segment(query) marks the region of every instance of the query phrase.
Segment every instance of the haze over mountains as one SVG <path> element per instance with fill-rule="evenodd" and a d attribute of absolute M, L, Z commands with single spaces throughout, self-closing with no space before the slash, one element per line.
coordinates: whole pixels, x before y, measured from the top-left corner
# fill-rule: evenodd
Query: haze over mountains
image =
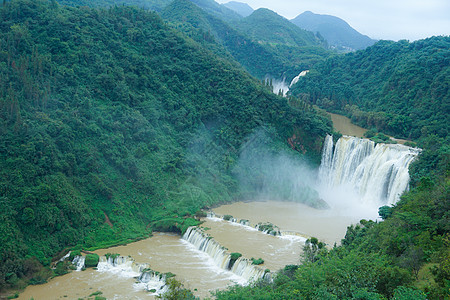
<path fill-rule="evenodd" d="M 319 32 L 320 35 L 327 41 L 328 45 L 334 49 L 345 51 L 351 51 L 363 49 L 374 44 L 376 41 L 367 36 L 360 33 L 353 28 L 345 21 L 337 17 L 329 15 L 322 15 L 307 11 L 300 14 L 295 18 L 289 21 L 303 29 L 315 33 Z M 244 17 L 250 16 L 254 11 L 248 4 L 234 1 L 232 1 L 221 5 L 228 7 Z"/>
<path fill-rule="evenodd" d="M 329 45 L 338 49 L 339 50 L 358 50 L 363 49 L 374 44 L 376 41 L 365 35 L 363 35 L 354 29 L 345 21 L 335 16 L 315 14 L 309 11 L 306 11 L 295 18 L 291 20 L 291 22 L 303 29 L 315 32 L 319 32 L 329 44 Z"/>
<path fill-rule="evenodd" d="M 248 5 L 249 4 L 234 1 L 230 1 L 230 2 L 222 4 L 223 5 L 233 10 L 239 14 L 244 17 L 246 17 L 253 13 L 254 9 Z"/>

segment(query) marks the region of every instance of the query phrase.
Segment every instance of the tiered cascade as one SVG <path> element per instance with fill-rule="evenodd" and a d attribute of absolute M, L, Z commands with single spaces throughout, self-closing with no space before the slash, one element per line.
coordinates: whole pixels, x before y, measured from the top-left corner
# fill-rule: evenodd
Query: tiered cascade
<path fill-rule="evenodd" d="M 160 295 L 167 291 L 166 279 L 165 275 L 150 269 L 148 264 L 144 264 L 136 263 L 131 257 L 117 256 L 100 256 L 97 268 L 97 272 L 108 272 L 116 274 L 121 277 L 131 278 L 135 278 L 139 281 L 136 284 L 138 288 L 142 288 L 148 291 L 151 291 L 153 295 Z M 79 255 L 74 257 L 72 263 L 76 265 L 78 271 L 84 268 L 85 257 L 83 256 Z"/>
<path fill-rule="evenodd" d="M 222 246 L 216 241 L 214 239 L 203 232 L 197 227 L 189 227 L 182 238 L 190 243 L 199 250 L 208 254 L 213 260 L 216 265 L 222 269 L 230 271 L 248 281 L 253 281 L 264 277 L 266 271 L 254 265 L 253 266 L 251 261 L 240 256 L 236 261 L 232 261 L 231 254 L 227 252 L 227 249 Z"/>

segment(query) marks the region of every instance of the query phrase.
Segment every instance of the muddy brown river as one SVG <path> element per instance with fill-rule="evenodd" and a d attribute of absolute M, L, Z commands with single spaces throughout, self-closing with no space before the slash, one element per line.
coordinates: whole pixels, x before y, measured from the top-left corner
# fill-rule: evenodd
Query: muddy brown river
<path fill-rule="evenodd" d="M 211 296 L 210 292 L 237 283 L 244 284 L 243 278 L 216 266 L 208 255 L 196 249 L 177 235 L 156 232 L 152 238 L 129 244 L 95 251 L 99 256 L 108 253 L 118 253 L 124 256 L 131 256 L 137 263 L 148 263 L 153 270 L 176 273 L 176 278 L 202 298 Z M 281 230 L 299 233 L 305 236 L 315 236 L 331 245 L 335 242 L 339 242 L 345 233 L 346 227 L 358 219 L 345 216 L 335 216 L 333 212 L 317 210 L 301 204 L 286 202 L 267 201 L 263 202 L 239 202 L 215 208 L 214 212 L 221 215 L 230 214 L 239 219 L 249 219 L 252 226 L 259 222 L 269 221 L 278 226 Z M 97 291 L 101 291 L 106 299 L 153 299 L 149 292 L 145 291 L 137 281 L 133 272 L 117 269 L 106 271 L 88 269 L 84 271 L 74 271 L 63 276 L 57 277 L 42 285 L 28 286 L 18 299 L 72 299 L 85 298 Z M 213 218 L 206 218 L 202 226 L 206 232 L 230 252 L 240 252 L 247 258 L 261 258 L 265 261 L 261 268 L 275 271 L 289 264 L 298 264 L 305 238 L 298 236 L 288 236 L 276 237 L 262 233 L 250 227 Z"/>

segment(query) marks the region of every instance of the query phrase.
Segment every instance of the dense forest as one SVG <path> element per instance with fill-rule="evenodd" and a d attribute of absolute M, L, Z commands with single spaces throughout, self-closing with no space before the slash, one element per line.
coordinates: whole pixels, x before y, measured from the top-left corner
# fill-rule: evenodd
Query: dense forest
<path fill-rule="evenodd" d="M 302 30 L 275 13 L 267 10 L 258 10 L 249 16 L 231 24 L 224 19 L 210 13 L 188 0 L 175 0 L 161 11 L 161 16 L 175 27 L 210 50 L 221 56 L 238 62 L 251 74 L 256 77 L 262 79 L 267 75 L 277 78 L 286 77 L 289 81 L 301 71 L 310 68 L 316 63 L 331 55 L 331 51 L 327 50 L 324 41 L 316 37 L 313 33 Z M 279 36 L 283 38 L 274 39 L 273 36 Z"/>
<path fill-rule="evenodd" d="M 343 112 L 350 116 L 355 123 L 367 128 L 375 128 L 402 138 L 416 139 L 433 134 L 441 138 L 447 137 L 450 129 L 450 37 L 440 36 L 417 41 L 412 43 L 403 40 L 398 42 L 386 41 L 381 41 L 369 48 L 345 55 L 332 57 L 312 68 L 310 73 L 299 81 L 292 91 L 294 95 L 306 94 L 311 102 L 327 109 Z"/>
<path fill-rule="evenodd" d="M 181 232 L 196 222 L 192 217 L 202 207 L 239 198 L 235 166 L 242 146 L 254 132 L 264 131 L 269 147 L 295 148 L 318 161 L 323 135 L 331 130 L 329 121 L 310 110 L 300 110 L 290 107 L 285 99 L 275 95 L 238 65 L 228 62 L 168 25 L 155 13 L 142 9 L 122 6 L 103 9 L 65 7 L 54 1 L 17 0 L 8 2 L 0 9 L 0 230 L 0 288 L 23 287 L 26 283 L 43 283 L 51 274 L 48 267 L 53 257 L 66 248 L 77 246 L 86 249 L 122 243 L 148 236 L 154 230 Z"/>

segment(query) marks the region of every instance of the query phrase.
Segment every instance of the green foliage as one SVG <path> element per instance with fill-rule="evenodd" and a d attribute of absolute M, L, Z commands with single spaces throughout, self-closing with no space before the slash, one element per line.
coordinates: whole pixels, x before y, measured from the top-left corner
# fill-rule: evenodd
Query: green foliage
<path fill-rule="evenodd" d="M 71 262 L 76 256 L 80 256 L 81 254 L 81 250 L 73 250 L 70 252 L 69 259 Z"/>
<path fill-rule="evenodd" d="M 374 127 L 381 131 L 400 137 L 412 139 L 423 138 L 433 134 L 443 138 L 447 137 L 449 130 L 450 118 L 447 111 L 450 90 L 448 89 L 450 69 L 447 59 L 450 49 L 450 37 L 438 36 L 410 43 L 404 40 L 399 42 L 381 41 L 373 46 L 361 51 L 331 58 L 313 68 L 310 73 L 299 81 L 292 90 L 293 94 L 306 93 L 312 102 L 331 110 L 338 110 L 345 113 L 351 117 L 352 121 L 366 128 Z"/>
<path fill-rule="evenodd" d="M 391 216 L 392 212 L 392 207 L 387 206 L 383 206 L 379 208 L 378 213 L 380 217 L 384 220 Z"/>
<path fill-rule="evenodd" d="M 304 263 L 310 262 L 312 263 L 317 261 L 321 258 L 320 257 L 327 254 L 327 249 L 325 248 L 326 244 L 323 242 L 319 242 L 318 238 L 312 237 L 311 238 L 306 240 L 304 247 L 303 245 L 302 259 Z"/>
<path fill-rule="evenodd" d="M 224 215 L 223 218 L 225 221 L 230 221 L 233 217 L 234 216 L 228 215 Z"/>
<path fill-rule="evenodd" d="M 261 258 L 256 259 L 252 257 L 251 260 L 253 265 L 259 265 L 264 264 L 264 260 Z"/>
<path fill-rule="evenodd" d="M 258 230 L 274 236 L 280 235 L 280 231 L 279 227 L 269 222 L 265 222 L 261 223 L 258 223 L 256 227 L 257 227 Z"/>
<path fill-rule="evenodd" d="M 96 255 L 95 253 L 93 254 L 86 254 L 85 261 L 85 267 L 87 268 L 91 267 L 95 267 L 97 266 L 99 261 L 99 257 L 97 253 Z"/>
<path fill-rule="evenodd" d="M 392 298 L 394 300 L 407 300 L 412 299 L 423 300 L 427 299 L 427 297 L 422 291 L 416 290 L 406 287 L 401 286 L 396 289 Z"/>
<path fill-rule="evenodd" d="M 69 267 L 71 264 L 71 262 L 67 262 L 65 261 L 61 262 L 61 261 L 57 263 L 55 269 L 53 271 L 56 276 L 60 276 L 68 273 Z"/>
<path fill-rule="evenodd" d="M 199 4 L 198 1 L 193 1 L 198 7 L 188 0 L 175 0 L 160 13 L 162 17 L 172 23 L 178 29 L 184 32 L 190 37 L 221 57 L 236 61 L 243 66 L 253 75 L 259 78 L 263 78 L 268 74 L 278 78 L 286 77 L 289 81 L 301 71 L 308 68 L 332 54 L 323 47 L 323 41 L 317 39 L 312 33 L 304 31 L 272 12 L 259 17 L 242 19 L 228 24 L 226 19 L 207 9 L 200 9 L 205 7 L 204 3 Z M 272 43 L 269 37 L 280 36 L 275 34 L 267 35 L 276 28 L 289 34 L 289 39 L 278 43 Z M 266 32 L 267 26 L 272 27 Z M 204 2 L 214 2 L 212 1 L 200 1 Z"/>
<path fill-rule="evenodd" d="M 184 288 L 183 284 L 175 279 L 174 278 L 170 278 L 167 282 L 168 290 L 164 293 L 162 295 L 158 295 L 157 297 L 158 299 L 171 300 L 184 300 L 197 299 L 189 289 Z"/>
<path fill-rule="evenodd" d="M 101 295 L 104 293 L 100 291 L 96 291 L 96 292 L 91 293 L 88 297 L 96 296 Z"/>
<path fill-rule="evenodd" d="M 230 254 L 230 256 L 231 260 L 235 261 L 243 255 L 240 253 L 234 252 Z"/>

